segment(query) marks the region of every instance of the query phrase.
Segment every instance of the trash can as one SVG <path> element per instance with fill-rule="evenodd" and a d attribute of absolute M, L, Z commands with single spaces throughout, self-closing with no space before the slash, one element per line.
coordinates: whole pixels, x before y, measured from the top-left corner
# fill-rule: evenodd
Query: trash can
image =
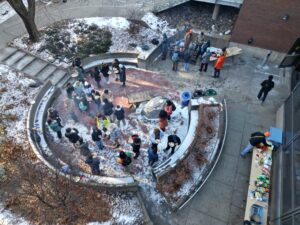
<path fill-rule="evenodd" d="M 182 92 L 181 97 L 181 103 L 183 107 L 188 106 L 190 100 L 192 95 L 191 96 L 191 92 L 187 91 L 183 91 L 185 92 Z"/>

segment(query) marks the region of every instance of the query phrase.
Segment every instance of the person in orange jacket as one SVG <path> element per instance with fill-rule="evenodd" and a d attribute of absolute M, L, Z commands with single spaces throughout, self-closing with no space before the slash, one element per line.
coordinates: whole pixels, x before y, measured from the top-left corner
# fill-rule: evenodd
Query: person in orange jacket
<path fill-rule="evenodd" d="M 214 67 L 215 71 L 214 69 L 214 76 L 212 77 L 216 78 L 219 78 L 220 74 L 220 71 L 224 63 L 225 59 L 224 53 L 222 53 L 217 59 L 217 60 Z"/>

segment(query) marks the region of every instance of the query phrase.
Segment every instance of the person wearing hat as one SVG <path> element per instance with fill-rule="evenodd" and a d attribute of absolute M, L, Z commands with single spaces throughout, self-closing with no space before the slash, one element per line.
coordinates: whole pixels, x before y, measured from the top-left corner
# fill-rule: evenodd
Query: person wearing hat
<path fill-rule="evenodd" d="M 92 128 L 94 129 L 93 130 L 91 135 L 92 139 L 96 144 L 99 149 L 99 150 L 103 150 L 104 146 L 102 140 L 102 133 L 100 129 L 96 126 Z"/>
<path fill-rule="evenodd" d="M 169 135 L 168 138 L 167 148 L 163 150 L 165 151 L 165 152 L 169 150 L 171 147 L 171 154 L 169 155 L 173 155 L 176 147 L 180 145 L 181 143 L 181 141 L 179 137 L 175 134 L 171 135 Z"/>
<path fill-rule="evenodd" d="M 220 53 L 222 54 L 218 57 L 214 67 L 214 73 L 213 77 L 215 78 L 219 78 L 220 76 L 220 70 L 222 69 L 225 59 L 224 53 Z"/>
<path fill-rule="evenodd" d="M 122 87 L 123 87 L 127 86 L 125 85 L 126 79 L 126 68 L 123 64 L 119 64 L 120 76 L 120 82 L 122 82 Z"/>
<path fill-rule="evenodd" d="M 201 59 L 201 63 L 199 71 L 202 72 L 203 69 L 205 73 L 206 72 L 208 67 L 208 64 L 210 60 L 210 58 L 212 54 L 210 51 L 210 47 L 209 46 L 206 50 L 206 52 L 202 55 Z"/>
<path fill-rule="evenodd" d="M 268 137 L 270 136 L 270 132 L 264 132 L 266 133 L 259 132 L 255 132 L 253 133 L 252 133 L 248 144 L 240 154 L 243 158 L 245 157 L 247 153 L 249 153 L 252 149 L 254 147 L 260 147 L 262 143 L 265 146 L 270 147 L 273 145 L 269 145 L 266 141 L 266 137 Z"/>
<path fill-rule="evenodd" d="M 125 127 L 126 126 L 125 117 L 125 112 L 123 108 L 119 105 L 117 105 L 114 111 L 114 115 L 117 120 L 117 124 L 119 128 L 121 124 L 121 121 Z"/>
<path fill-rule="evenodd" d="M 264 102 L 267 96 L 269 91 L 271 91 L 274 87 L 273 76 L 271 75 L 269 75 L 268 80 L 264 80 L 261 84 L 261 88 L 258 94 L 257 98 L 263 102 Z"/>

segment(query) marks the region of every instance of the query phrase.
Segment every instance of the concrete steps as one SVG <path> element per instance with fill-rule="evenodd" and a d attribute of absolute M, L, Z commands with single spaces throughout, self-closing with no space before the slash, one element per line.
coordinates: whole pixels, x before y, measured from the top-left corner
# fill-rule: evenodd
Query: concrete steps
<path fill-rule="evenodd" d="M 67 70 L 56 66 L 41 59 L 25 52 L 12 47 L 7 47 L 0 50 L 0 62 L 9 66 L 16 70 L 24 73 L 28 76 L 43 83 L 49 80 L 51 81 L 53 85 L 62 87 L 68 80 L 70 76 L 67 76 Z"/>

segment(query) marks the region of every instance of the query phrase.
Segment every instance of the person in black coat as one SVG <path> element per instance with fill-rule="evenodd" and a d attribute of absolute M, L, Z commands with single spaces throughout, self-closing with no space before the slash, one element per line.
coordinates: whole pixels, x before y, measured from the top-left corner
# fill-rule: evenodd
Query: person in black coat
<path fill-rule="evenodd" d="M 270 90 L 272 90 L 274 87 L 273 77 L 271 74 L 268 78 L 268 80 L 264 80 L 261 84 L 261 88 L 258 94 L 257 98 L 263 102 L 264 102 Z M 262 100 L 261 98 L 262 96 Z"/>
<path fill-rule="evenodd" d="M 74 144 L 78 142 L 80 145 L 84 143 L 83 142 L 82 136 L 81 138 L 78 134 L 80 132 L 75 128 L 67 128 L 66 130 L 65 137 L 67 137 L 70 142 Z"/>
<path fill-rule="evenodd" d="M 101 72 L 103 75 L 104 79 L 105 79 L 107 84 L 109 84 L 109 68 L 108 64 L 102 64 L 101 68 Z"/>
<path fill-rule="evenodd" d="M 101 83 L 101 78 L 99 69 L 96 65 L 96 67 L 92 69 L 90 73 L 91 77 L 92 77 L 94 78 L 98 88 L 101 88 L 100 81 Z"/>
<path fill-rule="evenodd" d="M 66 89 L 67 95 L 69 99 L 73 99 L 74 88 L 72 84 L 69 82 L 68 82 L 66 86 Z"/>
<path fill-rule="evenodd" d="M 125 127 L 126 126 L 125 117 L 125 112 L 123 108 L 119 105 L 117 105 L 114 111 L 114 115 L 117 120 L 117 124 L 119 128 L 121 124 L 121 120 L 122 122 Z"/>
<path fill-rule="evenodd" d="M 252 149 L 253 147 L 258 146 L 262 144 L 269 147 L 272 145 L 269 145 L 266 141 L 266 137 L 269 137 L 270 135 L 270 133 L 268 132 L 263 133 L 261 132 L 255 132 L 253 133 L 252 133 L 248 144 L 245 148 L 240 154 L 243 157 L 245 157 L 247 153 L 249 153 Z"/>
<path fill-rule="evenodd" d="M 135 154 L 134 159 L 137 159 L 140 154 L 141 140 L 137 134 L 133 134 L 135 135 L 131 135 L 131 139 L 130 144 L 132 147 L 132 149 Z"/>
<path fill-rule="evenodd" d="M 114 107 L 112 103 L 109 101 L 107 100 L 109 99 L 105 99 L 103 100 L 104 104 L 103 107 L 104 115 L 110 118 L 111 121 L 113 121 L 113 115 L 112 117 L 113 113 L 113 107 Z"/>
<path fill-rule="evenodd" d="M 93 129 L 93 131 L 91 135 L 92 139 L 96 144 L 98 146 L 99 150 L 103 150 L 104 146 L 102 140 L 102 133 L 100 129 L 99 129 L 95 126 Z"/>
<path fill-rule="evenodd" d="M 126 79 L 126 67 L 124 65 L 120 64 L 119 66 L 120 74 L 120 82 L 122 82 L 122 87 L 123 87 L 127 86 L 125 85 Z"/>
<path fill-rule="evenodd" d="M 100 160 L 98 158 L 94 158 L 91 154 L 86 158 L 85 163 L 87 163 L 90 167 L 93 175 L 100 175 L 100 167 L 99 169 L 100 164 Z"/>
<path fill-rule="evenodd" d="M 171 155 L 173 155 L 175 150 L 176 146 L 179 146 L 181 144 L 181 140 L 180 139 L 177 135 L 173 134 L 174 135 L 169 135 L 168 138 L 167 148 L 163 150 L 165 151 L 165 152 L 169 150 L 171 147 Z"/>
<path fill-rule="evenodd" d="M 56 120 L 61 128 L 62 127 L 63 127 L 61 123 L 61 119 L 57 110 L 56 110 L 52 107 L 50 107 L 47 112 L 48 119 L 52 120 Z"/>

